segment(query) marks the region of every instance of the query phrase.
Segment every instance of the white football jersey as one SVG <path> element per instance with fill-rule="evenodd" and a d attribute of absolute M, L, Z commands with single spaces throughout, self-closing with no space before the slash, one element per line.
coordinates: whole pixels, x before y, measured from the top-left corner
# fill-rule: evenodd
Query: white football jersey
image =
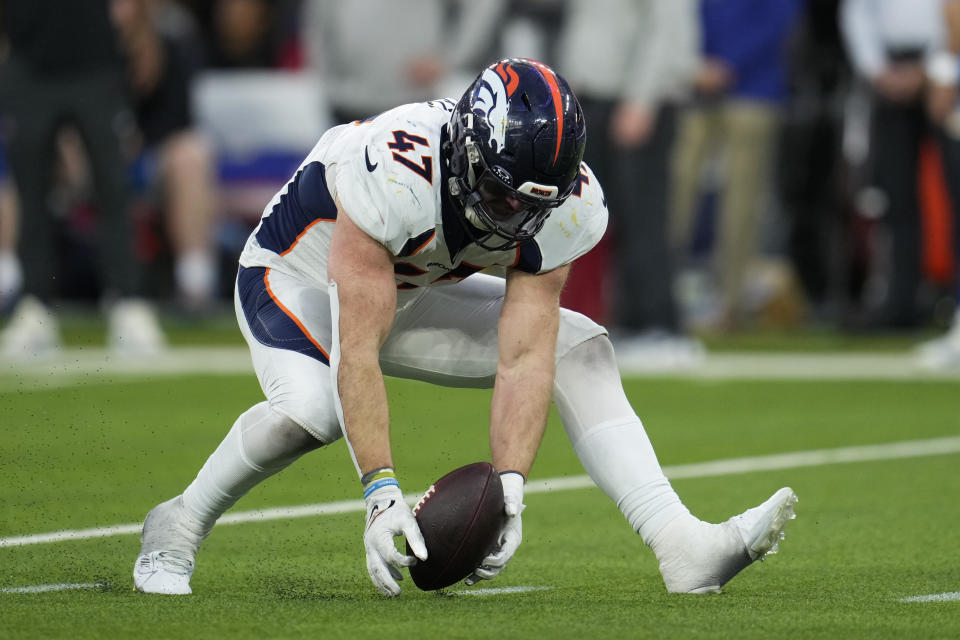
<path fill-rule="evenodd" d="M 582 164 L 577 186 L 563 205 L 552 212 L 535 239 L 509 251 L 489 251 L 471 242 L 443 185 L 448 178 L 441 154 L 441 145 L 454 103 L 448 99 L 400 106 L 368 120 L 334 127 L 324 134 L 291 179 L 266 206 L 261 221 L 248 240 L 239 262 L 245 267 L 267 267 L 327 287 L 327 255 L 337 211 L 334 202 L 337 198 L 353 222 L 391 252 L 399 291 L 453 283 L 487 267 L 512 267 L 531 273 L 546 272 L 569 263 L 588 251 L 599 241 L 607 225 L 607 209 L 602 190 L 588 165 Z"/>

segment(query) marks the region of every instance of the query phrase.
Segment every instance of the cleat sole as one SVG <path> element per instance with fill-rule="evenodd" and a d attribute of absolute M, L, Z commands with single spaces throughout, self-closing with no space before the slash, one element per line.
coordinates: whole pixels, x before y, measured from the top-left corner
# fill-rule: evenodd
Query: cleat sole
<path fill-rule="evenodd" d="M 765 530 L 746 545 L 751 558 L 762 561 L 768 555 L 777 553 L 780 541 L 784 539 L 786 534 L 784 529 L 789 520 L 796 518 L 794 507 L 798 500 L 796 493 L 789 487 L 785 487 L 777 492 L 772 498 L 779 501 L 779 505 Z"/>

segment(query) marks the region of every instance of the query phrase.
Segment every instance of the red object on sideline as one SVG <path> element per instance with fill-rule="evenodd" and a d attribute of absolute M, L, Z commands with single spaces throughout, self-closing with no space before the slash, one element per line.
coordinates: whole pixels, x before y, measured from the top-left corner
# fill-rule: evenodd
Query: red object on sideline
<path fill-rule="evenodd" d="M 561 305 L 566 308 L 584 314 L 599 324 L 604 325 L 611 321 L 612 297 L 609 281 L 611 253 L 610 246 L 610 236 L 609 229 L 597 245 L 589 252 L 575 261 L 561 297 Z"/>
<path fill-rule="evenodd" d="M 928 139 L 921 147 L 918 172 L 919 198 L 920 202 L 922 238 L 923 272 L 929 279 L 942 284 L 950 284 L 954 279 L 957 267 L 956 260 L 956 249 L 953 245 L 953 225 L 958 222 L 954 220 L 941 157 L 938 146 Z"/>

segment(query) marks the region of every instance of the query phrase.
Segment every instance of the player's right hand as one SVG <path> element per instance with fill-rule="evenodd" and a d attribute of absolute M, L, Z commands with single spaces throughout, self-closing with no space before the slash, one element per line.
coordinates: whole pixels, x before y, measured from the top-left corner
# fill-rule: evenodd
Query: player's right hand
<path fill-rule="evenodd" d="M 393 484 L 375 490 L 365 498 L 366 508 L 366 527 L 364 535 L 367 569 L 372 581 L 379 591 L 386 596 L 398 596 L 401 590 L 398 581 L 402 580 L 401 567 L 409 567 L 416 563 L 418 559 L 427 560 L 427 552 L 425 543 L 416 520 L 410 508 L 403 499 L 402 493 L 397 485 Z M 404 536 L 415 556 L 407 556 L 398 551 L 394 542 L 395 536 Z"/>

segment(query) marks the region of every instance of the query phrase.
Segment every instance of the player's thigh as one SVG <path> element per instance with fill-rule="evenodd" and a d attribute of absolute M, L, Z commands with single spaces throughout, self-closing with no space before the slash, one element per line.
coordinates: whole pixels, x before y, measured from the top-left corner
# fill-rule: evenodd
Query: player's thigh
<path fill-rule="evenodd" d="M 492 385 L 497 359 L 497 322 L 504 294 L 504 280 L 490 276 L 472 276 L 456 284 L 422 289 L 415 299 L 399 309 L 391 332 L 380 353 L 381 367 L 386 375 L 416 379 L 448 386 L 486 388 Z"/>
<path fill-rule="evenodd" d="M 475 274 L 454 285 L 423 289 L 413 301 L 400 309 L 389 337 L 381 351 L 381 365 L 385 374 L 450 386 L 486 388 L 492 386 L 496 372 L 498 353 L 498 322 L 505 293 L 505 280 L 485 274 Z M 606 333 L 605 329 L 581 314 L 562 308 L 555 356 L 559 359 L 575 346 L 594 336 Z"/>
<path fill-rule="evenodd" d="M 235 292 L 235 306 L 239 325 L 250 349 L 254 368 L 262 389 L 272 408 L 293 420 L 323 443 L 328 444 L 342 436 L 335 409 L 329 364 L 331 336 L 331 320 L 329 299 L 326 290 L 310 286 L 295 278 L 263 268 L 241 268 Z"/>

